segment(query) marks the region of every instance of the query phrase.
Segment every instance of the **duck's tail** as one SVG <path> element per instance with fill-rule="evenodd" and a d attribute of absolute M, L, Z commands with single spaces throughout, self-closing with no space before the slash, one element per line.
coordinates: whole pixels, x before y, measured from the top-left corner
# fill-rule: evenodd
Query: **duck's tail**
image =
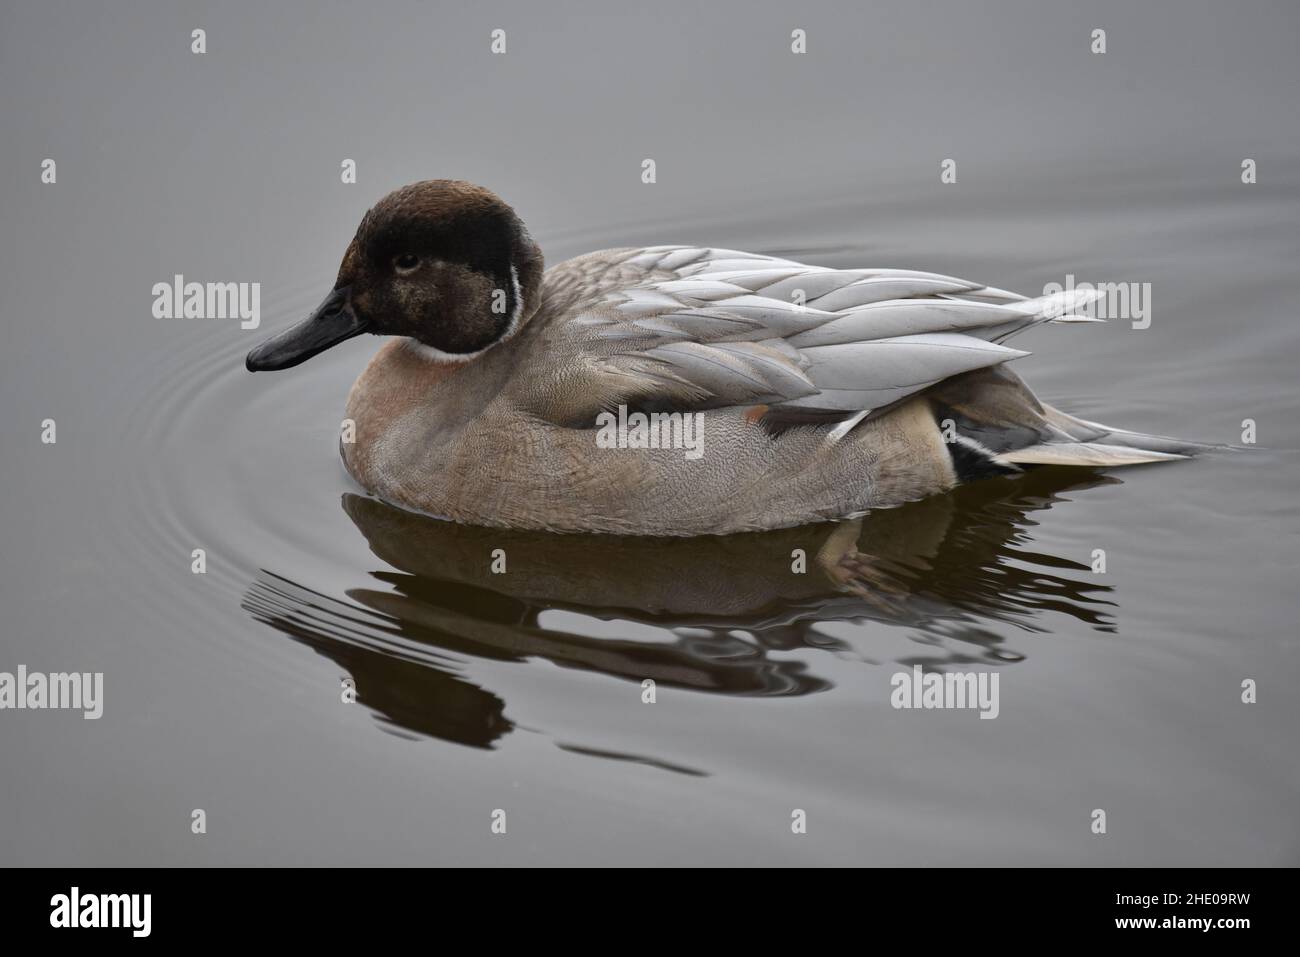
<path fill-rule="evenodd" d="M 1004 453 L 1000 457 L 1005 461 L 1016 464 L 1063 464 L 1104 466 L 1138 464 L 1186 458 L 1222 447 L 1164 436 L 1114 428 L 1068 415 L 1049 405 L 1042 404 L 1045 422 L 1070 438 L 1058 438 Z"/>
<path fill-rule="evenodd" d="M 1113 467 L 1182 459 L 1222 447 L 1114 428 L 1074 417 L 1040 402 L 1018 377 L 1003 365 L 948 379 L 928 393 L 935 418 L 948 444 L 958 479 L 964 482 L 990 475 L 1014 473 L 1033 465 Z"/>

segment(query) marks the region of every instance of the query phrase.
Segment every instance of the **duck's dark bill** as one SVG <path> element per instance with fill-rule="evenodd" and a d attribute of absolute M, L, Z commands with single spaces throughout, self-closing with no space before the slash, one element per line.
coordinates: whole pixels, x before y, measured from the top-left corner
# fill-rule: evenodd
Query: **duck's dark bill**
<path fill-rule="evenodd" d="M 367 324 L 356 316 L 351 305 L 348 286 L 332 291 L 315 311 L 305 319 L 284 332 L 264 342 L 252 350 L 246 357 L 246 366 L 249 371 L 279 370 L 295 366 L 338 343 L 367 331 Z"/>

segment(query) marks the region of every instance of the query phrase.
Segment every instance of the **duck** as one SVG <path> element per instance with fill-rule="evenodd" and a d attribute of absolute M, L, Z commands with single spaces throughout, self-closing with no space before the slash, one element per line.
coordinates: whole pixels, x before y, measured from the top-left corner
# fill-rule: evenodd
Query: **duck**
<path fill-rule="evenodd" d="M 340 451 L 346 470 L 366 492 L 391 505 L 460 524 L 532 531 L 670 537 L 737 534 L 839 521 L 1042 466 L 1107 468 L 1188 458 L 1198 447 L 1180 440 L 1114 428 L 1066 414 L 1040 400 L 1007 364 L 1028 354 L 1005 343 L 1035 325 L 1099 322 L 1085 313 L 1094 291 L 1069 290 L 1033 298 L 944 274 L 895 268 L 837 269 L 732 249 L 683 245 L 614 248 L 590 252 L 546 268 L 542 252 L 513 208 L 489 189 L 461 180 L 426 180 L 391 191 L 364 215 L 342 259 L 333 289 L 308 317 L 252 349 L 245 358 L 248 371 L 285 370 L 362 333 L 388 337 L 351 387 Z"/>

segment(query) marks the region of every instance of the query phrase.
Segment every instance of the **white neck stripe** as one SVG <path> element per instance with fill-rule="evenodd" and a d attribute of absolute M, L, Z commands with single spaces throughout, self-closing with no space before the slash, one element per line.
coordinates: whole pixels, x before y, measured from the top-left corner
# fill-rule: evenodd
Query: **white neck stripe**
<path fill-rule="evenodd" d="M 449 353 L 423 343 L 413 338 L 407 338 L 408 346 L 417 354 L 429 361 L 452 364 L 463 364 L 480 356 L 493 347 L 511 338 L 517 331 L 523 308 L 522 291 L 516 267 L 512 262 L 510 268 L 514 305 L 511 316 L 505 331 L 498 339 L 481 349 L 467 353 Z"/>

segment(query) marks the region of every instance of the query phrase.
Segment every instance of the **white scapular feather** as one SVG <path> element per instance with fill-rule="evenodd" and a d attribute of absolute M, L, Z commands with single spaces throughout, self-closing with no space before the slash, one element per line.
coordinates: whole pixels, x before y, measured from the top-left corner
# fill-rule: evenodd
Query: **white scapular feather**
<path fill-rule="evenodd" d="M 955 277 L 913 270 L 827 268 L 733 250 L 664 246 L 639 250 L 629 260 L 655 276 L 610 297 L 611 313 L 591 319 L 596 336 L 616 348 L 607 362 L 645 374 L 659 368 L 667 388 L 677 390 L 683 381 L 721 401 L 765 401 L 772 404 L 850 412 L 869 410 L 907 397 L 949 377 L 1027 355 L 998 343 L 1025 328 L 1046 321 L 1089 321 L 1074 313 L 1096 295 L 1075 290 L 1030 299 Z M 760 349 L 740 348 L 743 343 L 767 343 Z"/>

